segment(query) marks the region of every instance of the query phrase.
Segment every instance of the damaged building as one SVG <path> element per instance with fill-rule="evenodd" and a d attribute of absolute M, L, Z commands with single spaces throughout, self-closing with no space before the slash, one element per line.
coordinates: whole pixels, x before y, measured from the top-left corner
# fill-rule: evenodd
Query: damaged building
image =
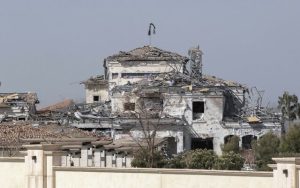
<path fill-rule="evenodd" d="M 88 108 L 78 107 L 75 112 L 75 118 L 72 125 L 82 129 L 98 131 L 111 136 L 115 141 L 129 136 L 136 139 L 145 137 L 146 132 L 155 133 L 155 137 L 168 139 L 169 154 L 174 154 L 193 149 L 213 149 L 217 154 L 221 154 L 221 146 L 229 140 L 234 135 L 240 137 L 240 146 L 244 149 L 250 149 L 252 140 L 258 139 L 270 131 L 280 135 L 281 129 L 279 118 L 274 115 L 261 105 L 261 101 L 252 96 L 256 91 L 238 83 L 225 80 L 203 74 L 202 69 L 202 52 L 199 48 L 193 48 L 188 51 L 189 57 L 166 51 L 149 45 L 126 52 L 122 52 L 108 57 L 104 60 L 104 75 L 91 78 L 83 82 L 86 90 L 86 103 L 90 103 Z"/>
<path fill-rule="evenodd" d="M 26 120 L 30 119 L 31 115 L 35 114 L 36 112 L 36 106 L 39 102 L 38 98 L 36 93 L 0 93 L 0 122 L 4 121 L 19 120 Z"/>

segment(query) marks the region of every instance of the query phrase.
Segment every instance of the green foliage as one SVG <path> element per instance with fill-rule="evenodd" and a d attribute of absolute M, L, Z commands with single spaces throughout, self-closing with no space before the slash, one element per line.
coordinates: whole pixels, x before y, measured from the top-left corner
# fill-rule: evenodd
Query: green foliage
<path fill-rule="evenodd" d="M 217 157 L 215 153 L 211 150 L 203 149 L 205 150 L 199 149 L 194 150 L 188 151 L 184 154 L 183 159 L 183 163 L 185 164 L 186 168 L 195 169 L 212 169 L 212 168 Z"/>
<path fill-rule="evenodd" d="M 234 135 L 235 136 L 230 137 L 227 143 L 222 146 L 222 149 L 223 153 L 227 153 L 233 151 L 231 152 L 238 153 L 240 152 L 239 144 L 240 138 L 238 136 Z"/>
<path fill-rule="evenodd" d="M 280 146 L 280 151 L 283 153 L 300 153 L 300 127 L 298 126 L 291 126 L 288 130 L 288 131 L 282 138 L 282 140 Z"/>
<path fill-rule="evenodd" d="M 198 149 L 196 150 L 191 150 L 179 155 L 173 159 L 169 160 L 165 168 L 180 168 L 201 169 L 208 169 L 229 170 L 239 170 L 243 167 L 244 161 L 244 160 L 240 154 L 235 153 L 232 151 L 227 152 L 223 154 L 223 155 L 219 157 L 211 150 L 202 149 Z"/>
<path fill-rule="evenodd" d="M 241 155 L 236 153 L 232 151 L 230 151 L 225 153 L 221 156 L 222 157 L 217 158 L 213 167 L 214 169 L 221 170 L 241 170 L 242 166 L 243 168 L 244 161 L 245 161 Z"/>
<path fill-rule="evenodd" d="M 271 163 L 273 163 L 272 158 L 273 157 L 277 155 L 278 155 L 279 151 L 280 140 L 276 135 L 271 132 L 269 132 L 260 138 L 259 140 L 252 143 L 252 147 L 254 150 L 256 160 L 255 162 L 258 170 L 272 170 L 267 165 Z"/>
<path fill-rule="evenodd" d="M 199 149 L 195 150 L 191 150 L 181 154 L 169 160 L 168 161 L 165 167 L 166 168 L 181 168 L 200 169 L 212 169 L 212 168 L 217 157 L 215 153 L 211 150 L 205 150 L 207 149 L 201 150 L 203 149 Z"/>
<path fill-rule="evenodd" d="M 165 168 L 178 168 L 176 169 L 186 168 L 186 164 L 184 162 L 184 156 L 182 152 L 181 154 L 180 154 L 177 156 L 168 160 L 165 166 Z"/>
<path fill-rule="evenodd" d="M 278 106 L 281 110 L 282 114 L 284 120 L 290 121 L 295 119 L 299 117 L 299 113 L 300 113 L 299 109 L 300 106 L 298 102 L 298 97 L 295 95 L 290 95 L 286 90 L 281 98 L 280 96 L 278 102 Z"/>
<path fill-rule="evenodd" d="M 161 152 L 155 151 L 154 150 L 153 154 L 150 154 L 150 151 L 144 148 L 141 148 L 141 149 L 134 153 L 134 158 L 131 163 L 131 165 L 134 167 L 147 168 L 162 168 L 165 164 L 166 162 L 164 157 Z"/>

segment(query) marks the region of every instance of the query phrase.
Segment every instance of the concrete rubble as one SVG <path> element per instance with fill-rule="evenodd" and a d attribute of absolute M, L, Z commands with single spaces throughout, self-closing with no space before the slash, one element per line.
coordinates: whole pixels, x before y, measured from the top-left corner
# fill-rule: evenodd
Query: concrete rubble
<path fill-rule="evenodd" d="M 66 152 L 64 160 L 66 165 L 72 165 L 67 161 L 72 161 L 78 166 L 80 161 L 79 157 L 84 158 L 83 166 L 91 166 L 92 162 L 95 166 L 116 167 L 130 167 L 129 162 L 132 158 L 132 152 L 141 147 L 148 136 L 155 132 L 155 143 L 165 151 L 167 156 L 171 156 L 187 150 L 200 148 L 213 149 L 217 154 L 221 154 L 221 145 L 225 143 L 234 135 L 240 136 L 240 145 L 248 155 L 247 150 L 251 149 L 251 141 L 259 138 L 271 131 L 277 134 L 281 133 L 280 117 L 262 105 L 262 92 L 255 88 L 251 88 L 236 82 L 224 80 L 213 76 L 202 74 L 202 52 L 198 47 L 189 49 L 189 58 L 173 52 L 169 52 L 152 46 L 144 46 L 127 52 L 123 52 L 107 57 L 104 61 L 104 75 L 92 77 L 80 83 L 85 86 L 86 96 L 86 103 L 76 104 L 71 100 L 67 100 L 36 111 L 34 106 L 38 101 L 36 97 L 26 97 L 27 95 L 0 94 L 0 109 L 11 109 L 6 112 L 0 112 L 0 121 L 17 120 L 21 117 L 34 120 L 40 124 L 47 124 L 52 123 L 78 130 L 90 131 L 91 137 L 77 140 L 67 141 L 65 137 L 61 141 Z M 23 140 L 29 143 L 57 142 L 52 138 L 33 139 L 29 136 L 25 136 Z M 33 104 L 27 105 L 26 116 L 22 116 L 12 109 L 16 106 L 20 108 L 21 104 Z M 89 161 L 88 158 L 100 158 L 93 162 Z M 36 129 L 29 126 L 28 131 Z M 104 155 L 109 157 L 104 159 Z"/>
<path fill-rule="evenodd" d="M 39 103 L 39 101 L 36 93 L 0 93 L 0 122 L 4 121 L 19 120 L 27 120 L 31 118 L 31 115 L 36 113 L 36 107 L 35 105 Z"/>
<path fill-rule="evenodd" d="M 113 139 L 117 140 L 119 135 L 128 134 L 132 136 L 143 137 L 137 127 L 142 126 L 139 120 L 141 116 L 147 114 L 147 119 L 158 119 L 162 122 L 176 122 L 157 132 L 159 137 L 173 137 L 176 141 L 176 153 L 191 149 L 200 148 L 214 149 L 219 155 L 221 151 L 220 146 L 225 143 L 228 138 L 234 135 L 241 136 L 241 146 L 246 149 L 250 147 L 251 140 L 257 139 L 270 131 L 281 134 L 280 118 L 267 108 L 262 106 L 262 97 L 256 88 L 250 88 L 239 83 L 225 80 L 202 73 L 202 52 L 198 47 L 189 49 L 190 58 L 149 46 L 145 46 L 140 48 L 110 56 L 104 60 L 105 75 L 96 77 L 107 85 L 98 85 L 97 92 L 92 93 L 102 99 L 103 91 L 108 93 L 104 102 L 110 107 L 101 108 L 106 115 L 85 114 L 85 121 L 73 121 L 72 126 L 108 133 Z M 90 80 L 85 82 L 87 99 L 95 88 L 91 87 Z M 93 104 L 100 103 L 94 100 Z"/>

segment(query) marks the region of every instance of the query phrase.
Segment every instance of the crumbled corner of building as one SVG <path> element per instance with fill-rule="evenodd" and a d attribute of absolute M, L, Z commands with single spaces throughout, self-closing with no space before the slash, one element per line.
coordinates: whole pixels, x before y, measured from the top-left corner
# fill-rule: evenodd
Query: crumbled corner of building
<path fill-rule="evenodd" d="M 280 118 L 263 106 L 258 90 L 238 83 L 203 74 L 202 69 L 202 59 L 203 53 L 198 47 L 189 49 L 189 57 L 182 56 L 176 53 L 166 51 L 150 46 L 146 46 L 127 52 L 123 52 L 107 57 L 104 61 L 104 75 L 93 77 L 80 83 L 85 86 L 86 102 L 78 105 L 69 99 L 39 110 L 35 110 L 35 105 L 38 101 L 36 95 L 30 94 L 0 94 L 0 121 L 5 122 L 20 120 L 32 120 L 46 124 L 55 123 L 62 127 L 68 125 L 70 130 L 84 130 L 89 132 L 91 139 L 74 139 L 70 142 L 66 141 L 69 133 L 64 132 L 54 136 L 61 136 L 64 150 L 74 158 L 79 155 L 92 155 L 94 151 L 100 151 L 97 155 L 102 156 L 105 150 L 110 157 L 126 156 L 145 144 L 146 135 L 155 131 L 155 144 L 165 151 L 166 155 L 173 155 L 187 150 L 200 148 L 213 149 L 217 154 L 221 154 L 221 145 L 227 142 L 229 138 L 235 135 L 240 137 L 240 145 L 244 150 L 251 149 L 251 141 L 259 138 L 270 131 L 276 134 L 281 134 Z M 27 135 L 21 139 L 17 136 L 18 141 L 23 140 L 29 143 L 42 142 L 57 142 L 51 137 L 42 137 L 36 140 Z M 32 123 L 31 125 L 22 125 L 20 129 L 36 130 Z M 6 124 L 4 127 L 0 126 L 0 131 L 8 129 Z"/>

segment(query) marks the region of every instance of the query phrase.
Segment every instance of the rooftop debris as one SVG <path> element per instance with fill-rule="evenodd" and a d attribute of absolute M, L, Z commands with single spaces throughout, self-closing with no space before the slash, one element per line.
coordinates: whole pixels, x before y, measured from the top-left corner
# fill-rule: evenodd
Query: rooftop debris
<path fill-rule="evenodd" d="M 35 105 L 39 103 L 39 101 L 36 93 L 0 93 L 0 122 L 4 121 L 17 120 L 26 120 L 30 119 L 31 115 L 35 113 L 36 111 L 36 107 Z"/>
<path fill-rule="evenodd" d="M 74 105 L 75 104 L 73 100 L 69 99 L 65 99 L 67 100 L 62 101 L 44 108 L 37 110 L 37 111 L 33 116 L 32 114 L 34 120 L 43 121 L 54 121 L 60 123 L 60 124 L 71 115 L 70 112 L 71 109 Z"/>
<path fill-rule="evenodd" d="M 83 84 L 87 86 L 89 85 L 93 86 L 98 85 L 106 85 L 109 83 L 107 82 L 109 81 L 105 80 L 104 75 L 97 75 L 99 76 L 91 77 L 88 79 L 84 81 L 80 82 L 80 84 Z"/>
<path fill-rule="evenodd" d="M 143 47 L 137 48 L 128 52 L 124 52 L 122 51 L 118 54 L 113 55 L 106 58 L 106 61 L 118 61 L 122 62 L 133 61 L 167 61 L 182 62 L 186 63 L 188 60 L 188 58 L 180 55 L 179 54 L 163 50 L 160 49 L 155 47 L 149 46 L 145 46 Z"/>

